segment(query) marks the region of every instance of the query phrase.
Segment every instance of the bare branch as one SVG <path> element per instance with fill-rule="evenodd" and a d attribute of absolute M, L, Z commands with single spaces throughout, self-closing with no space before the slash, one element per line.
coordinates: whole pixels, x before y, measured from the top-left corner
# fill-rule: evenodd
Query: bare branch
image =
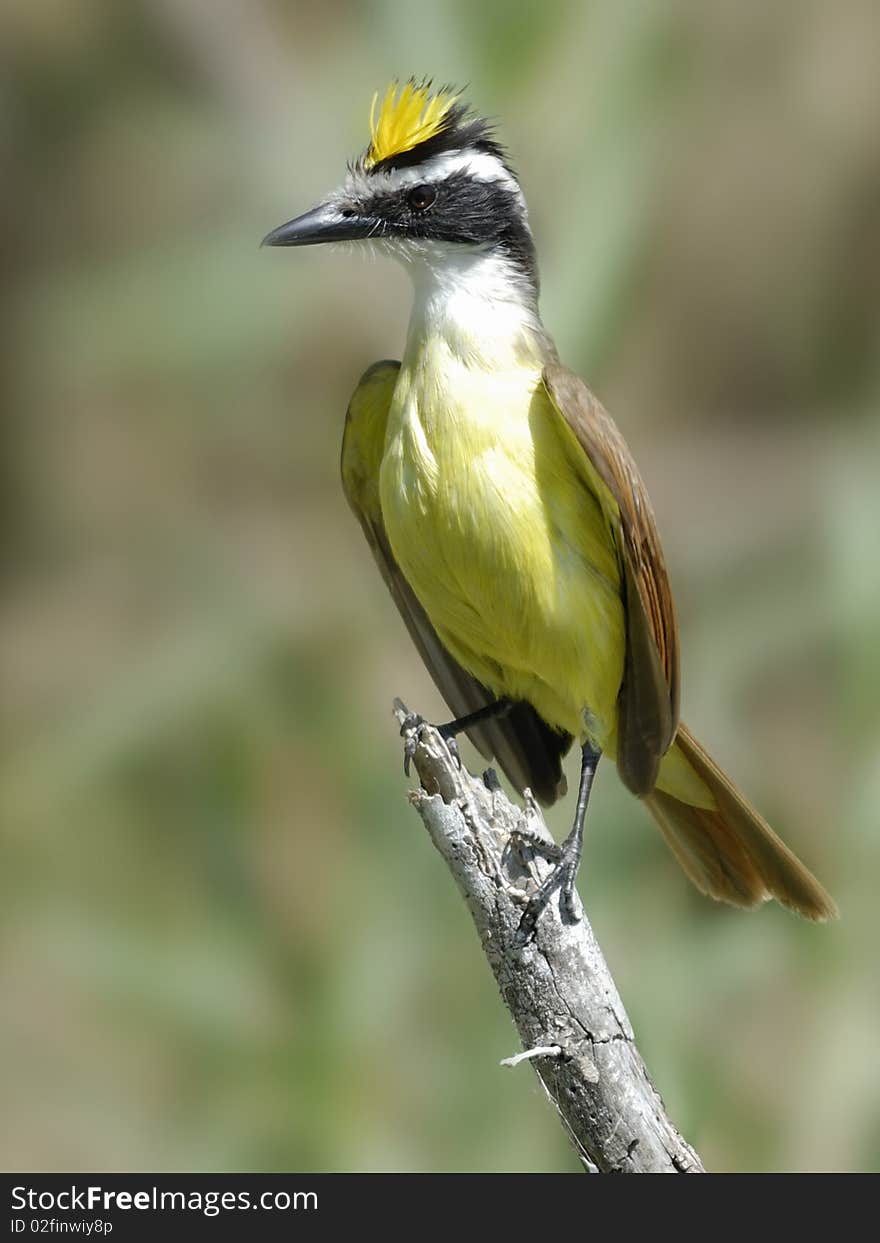
<path fill-rule="evenodd" d="M 556 899 L 539 918 L 534 938 L 523 945 L 518 929 L 524 899 L 548 872 L 549 864 L 525 846 L 510 847 L 511 830 L 524 828 L 552 841 L 535 802 L 527 798 L 525 811 L 515 807 L 493 781 L 474 777 L 460 765 L 435 728 L 423 724 L 406 732 L 406 746 L 423 787 L 409 796 L 465 897 L 490 966 L 519 1033 L 525 1053 L 505 1060 L 507 1066 L 528 1059 L 537 1073 L 585 1167 L 603 1172 L 703 1172 L 702 1162 L 669 1120 L 637 1049 L 629 1020 L 585 914 L 578 922 L 566 922 Z M 395 713 L 402 728 L 408 711 L 396 700 Z"/>

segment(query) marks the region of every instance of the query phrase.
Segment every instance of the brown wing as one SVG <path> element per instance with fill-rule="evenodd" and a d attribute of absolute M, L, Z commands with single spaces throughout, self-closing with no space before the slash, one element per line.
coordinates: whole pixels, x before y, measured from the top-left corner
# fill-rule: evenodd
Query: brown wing
<path fill-rule="evenodd" d="M 342 450 L 342 480 L 346 496 L 361 525 L 384 580 L 428 669 L 455 718 L 462 717 L 494 701 L 495 696 L 462 668 L 446 650 L 394 559 L 384 526 L 379 497 L 379 472 L 384 448 L 386 421 L 400 363 L 386 359 L 371 366 L 361 379 L 348 407 Z M 560 764 L 571 743 L 571 737 L 549 727 L 528 704 L 520 703 L 505 717 L 487 721 L 467 731 L 470 739 L 486 759 L 495 759 L 518 791 L 528 787 L 547 805 L 565 793 L 566 785 Z"/>
<path fill-rule="evenodd" d="M 613 421 L 577 374 L 553 362 L 544 368 L 544 383 L 555 408 L 565 420 L 585 454 L 596 478 L 592 480 L 619 548 L 624 579 L 627 633 L 624 674 L 620 692 L 617 764 L 624 783 L 637 795 L 647 794 L 655 784 L 659 762 L 675 737 L 679 707 L 679 654 L 674 605 L 656 525 L 647 492 L 627 446 Z"/>

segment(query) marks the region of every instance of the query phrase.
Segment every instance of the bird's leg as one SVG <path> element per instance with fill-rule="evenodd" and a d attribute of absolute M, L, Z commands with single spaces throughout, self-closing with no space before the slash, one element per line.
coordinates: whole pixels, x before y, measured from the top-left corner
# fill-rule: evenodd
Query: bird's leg
<path fill-rule="evenodd" d="M 492 719 L 508 714 L 514 706 L 512 701 L 506 698 L 500 698 L 489 703 L 477 710 L 438 727 L 439 733 L 447 741 L 468 730 L 473 726 Z"/>
<path fill-rule="evenodd" d="M 579 919 L 574 900 L 574 886 L 583 846 L 584 823 L 594 776 L 601 753 L 586 743 L 583 747 L 578 797 L 573 828 L 560 847 L 545 841 L 536 835 L 517 834 L 518 839 L 526 841 L 531 848 L 551 859 L 556 865 L 529 900 L 520 921 L 519 932 L 521 939 L 526 940 L 533 932 L 538 918 L 547 905 L 553 892 L 561 886 L 563 901 L 569 917 L 574 920 Z"/>
<path fill-rule="evenodd" d="M 481 708 L 445 724 L 436 727 L 452 753 L 459 762 L 458 749 L 455 740 L 457 735 L 484 721 L 506 715 L 514 706 L 512 701 L 506 698 L 500 698 L 485 705 Z M 404 737 L 408 732 L 412 740 L 405 746 L 404 767 L 405 775 L 409 775 L 410 764 L 415 747 L 415 732 L 420 725 L 428 723 L 419 714 L 409 713 L 401 725 L 400 734 Z"/>

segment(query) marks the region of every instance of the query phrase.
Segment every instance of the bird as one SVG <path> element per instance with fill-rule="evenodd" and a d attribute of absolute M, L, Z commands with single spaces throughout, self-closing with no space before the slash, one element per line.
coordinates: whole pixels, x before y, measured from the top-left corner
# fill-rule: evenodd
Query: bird
<path fill-rule="evenodd" d="M 540 316 L 538 262 L 523 189 L 493 122 L 475 112 L 455 88 L 412 77 L 372 96 L 369 143 L 337 188 L 313 208 L 269 232 L 262 244 L 284 248 L 338 242 L 366 245 L 402 263 L 412 279 L 413 301 L 402 359 L 376 361 L 361 377 L 347 409 L 341 459 L 342 485 L 403 621 L 454 718 L 440 731 L 447 740 L 464 732 L 485 757 L 496 761 L 516 789 L 550 805 L 567 792 L 561 761 L 575 742 L 582 752 L 574 825 L 562 844 L 544 848 L 554 866 L 525 904 L 519 931 L 527 938 L 556 890 L 571 920 L 580 918 L 574 892 L 591 789 L 601 756 L 614 760 L 623 785 L 644 803 L 685 873 L 704 895 L 747 909 L 771 898 L 812 921 L 836 916 L 835 903 L 816 878 L 780 839 L 679 718 L 680 660 L 676 614 L 665 560 L 649 496 L 622 434 L 584 381 L 562 363 Z"/>

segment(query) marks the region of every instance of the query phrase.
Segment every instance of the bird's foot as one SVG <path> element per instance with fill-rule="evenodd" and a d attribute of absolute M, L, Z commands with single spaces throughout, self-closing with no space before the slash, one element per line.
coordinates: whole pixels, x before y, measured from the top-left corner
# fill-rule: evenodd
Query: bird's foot
<path fill-rule="evenodd" d="M 404 774 L 409 777 L 411 764 L 418 744 L 419 732 L 422 727 L 430 725 L 421 715 L 409 712 L 401 700 L 395 700 L 395 707 L 398 712 L 406 714 L 400 722 L 400 735 L 405 739 L 404 752 Z M 433 726 L 443 739 L 448 751 L 460 769 L 461 759 L 454 731 L 450 732 L 453 722 L 446 726 Z"/>
<path fill-rule="evenodd" d="M 538 840 L 530 843 L 532 847 L 556 864 L 527 902 L 519 924 L 518 939 L 522 945 L 534 932 L 537 920 L 548 904 L 550 898 L 557 888 L 561 889 L 561 905 L 572 923 L 580 920 L 582 912 L 575 890 L 575 881 L 582 853 L 584 823 L 593 780 L 601 753 L 587 741 L 582 748 L 581 776 L 574 825 L 561 847 L 547 843 L 538 834 Z"/>
<path fill-rule="evenodd" d="M 518 844 L 524 845 L 556 865 L 526 902 L 518 929 L 518 940 L 523 945 L 534 933 L 538 919 L 548 905 L 552 896 L 557 889 L 561 889 L 561 902 L 568 917 L 573 923 L 581 919 L 580 905 L 576 898 L 575 881 L 581 855 L 581 842 L 578 834 L 573 831 L 561 846 L 548 840 L 541 834 L 524 826 L 513 831 L 511 838 Z"/>
<path fill-rule="evenodd" d="M 512 847 L 526 847 L 551 862 L 558 862 L 562 855 L 562 848 L 555 842 L 549 839 L 544 832 L 529 827 L 525 824 L 521 824 L 511 830 L 508 845 Z M 526 813 L 528 817 L 532 810 L 527 796 Z"/>
<path fill-rule="evenodd" d="M 419 714 L 410 712 L 402 700 L 395 698 L 394 703 L 394 709 L 400 723 L 400 735 L 404 740 L 404 773 L 409 778 L 411 765 L 418 742 L 420 728 L 427 723 Z"/>
<path fill-rule="evenodd" d="M 507 715 L 514 706 L 513 701 L 503 698 L 493 700 L 472 712 L 441 725 L 434 726 L 444 741 L 451 756 L 460 769 L 462 764 L 457 741 L 457 736 L 484 722 Z M 394 708 L 401 723 L 400 734 L 406 738 L 404 768 L 405 773 L 408 777 L 410 765 L 417 741 L 419 727 L 428 724 L 419 714 L 410 713 L 401 700 L 395 699 Z"/>
<path fill-rule="evenodd" d="M 510 831 L 506 850 L 519 847 L 524 847 L 553 862 L 559 861 L 563 849 L 547 835 L 539 806 L 531 790 L 527 788 L 523 791 L 524 815 L 520 823 Z M 540 826 L 536 828 L 530 827 L 530 823 Z"/>
<path fill-rule="evenodd" d="M 461 769 L 462 765 L 461 757 L 455 730 L 451 727 L 455 726 L 455 721 L 447 725 L 435 727 L 438 731 L 446 746 L 449 753 L 459 769 Z"/>

